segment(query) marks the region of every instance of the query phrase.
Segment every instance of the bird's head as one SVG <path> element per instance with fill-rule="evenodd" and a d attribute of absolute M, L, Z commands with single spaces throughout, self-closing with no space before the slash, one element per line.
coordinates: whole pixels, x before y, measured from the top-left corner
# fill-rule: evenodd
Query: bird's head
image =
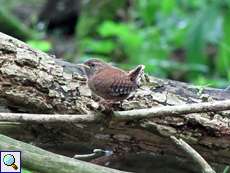
<path fill-rule="evenodd" d="M 87 61 L 80 65 L 84 68 L 85 75 L 86 73 L 87 78 L 89 78 L 103 69 L 107 67 L 108 67 L 110 66 L 106 63 L 100 60 L 96 59 L 91 59 Z"/>

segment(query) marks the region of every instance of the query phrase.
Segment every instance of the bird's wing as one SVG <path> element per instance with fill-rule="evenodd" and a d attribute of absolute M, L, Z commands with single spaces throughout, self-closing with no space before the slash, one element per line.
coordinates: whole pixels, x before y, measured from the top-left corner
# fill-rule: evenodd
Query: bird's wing
<path fill-rule="evenodd" d="M 108 97 L 120 97 L 128 95 L 134 90 L 135 90 L 137 86 L 132 82 L 126 72 L 116 69 L 105 69 L 96 75 L 93 80 L 94 80 L 94 87 L 93 85 L 96 94 L 105 98 Z"/>

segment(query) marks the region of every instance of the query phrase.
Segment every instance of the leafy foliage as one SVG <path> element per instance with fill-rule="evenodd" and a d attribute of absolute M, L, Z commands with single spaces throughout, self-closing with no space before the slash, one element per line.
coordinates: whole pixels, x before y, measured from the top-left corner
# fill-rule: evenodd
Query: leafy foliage
<path fill-rule="evenodd" d="M 153 0 L 137 0 L 129 1 L 119 0 L 115 1 L 105 0 L 98 1 L 92 0 L 82 1 L 81 13 L 76 28 L 76 51 L 68 47 L 69 44 L 62 45 L 65 36 L 61 39 L 61 46 L 55 46 L 55 50 L 61 47 L 60 56 L 72 61 L 77 57 L 81 57 L 82 60 L 87 58 L 96 57 L 115 62 L 119 66 L 128 69 L 138 64 L 145 64 L 146 67 L 145 72 L 156 76 L 178 80 L 187 81 L 200 85 L 210 85 L 224 88 L 229 85 L 230 75 L 230 20 L 228 19 L 230 15 L 230 0 L 224 0 L 220 1 L 214 0 L 163 0 L 159 1 Z M 10 6 L 16 2 L 12 0 L 0 0 L 0 3 L 4 3 L 4 9 L 0 8 L 1 21 L 14 21 L 10 26 L 14 28 L 22 28 L 19 33 L 25 35 L 28 44 L 43 51 L 50 52 L 52 46 L 50 42 L 45 40 L 44 33 L 39 33 L 39 38 L 36 32 L 24 32 L 29 30 L 18 23 L 14 16 L 7 12 Z M 53 37 L 59 37 L 60 33 L 57 32 Z M 8 31 L 18 31 L 15 29 L 11 30 L 5 29 Z M 36 30 L 36 26 L 33 26 L 32 30 Z M 25 4 L 27 0 L 22 0 Z M 63 50 L 67 52 L 62 54 Z M 32 0 L 36 3 L 38 1 Z"/>
<path fill-rule="evenodd" d="M 227 85 L 230 78 L 230 23 L 228 19 L 230 12 L 230 1 L 225 1 L 205 0 L 199 1 L 193 0 L 189 1 L 183 0 L 174 1 L 168 0 L 157 1 L 153 0 L 135 0 L 130 9 L 128 16 L 128 20 L 111 20 L 111 18 L 103 20 L 97 24 L 94 30 L 94 34 L 89 34 L 85 37 L 81 37 L 80 46 L 82 55 L 91 55 L 104 58 L 118 62 L 119 65 L 125 68 L 141 63 L 146 65 L 146 72 L 157 76 L 166 77 L 170 77 L 176 79 L 190 81 L 200 85 L 205 85 L 209 84 L 213 86 L 219 86 L 223 87 Z M 94 16 L 91 20 L 93 20 L 98 16 Z M 81 30 L 81 36 L 84 31 Z"/>
<path fill-rule="evenodd" d="M 27 40 L 27 45 L 28 43 L 31 47 L 42 50 L 42 51 L 47 52 L 52 48 L 51 43 L 47 41 L 43 40 L 29 40 L 28 42 Z"/>

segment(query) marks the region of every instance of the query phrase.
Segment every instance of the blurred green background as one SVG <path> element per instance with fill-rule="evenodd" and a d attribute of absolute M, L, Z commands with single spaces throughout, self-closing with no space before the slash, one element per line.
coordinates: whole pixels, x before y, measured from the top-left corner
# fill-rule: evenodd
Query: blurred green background
<path fill-rule="evenodd" d="M 230 0 L 125 0 L 44 0 L 0 0 L 0 31 L 21 39 L 34 47 L 55 55 L 60 58 L 77 63 L 92 57 L 101 58 L 105 60 L 125 69 L 129 69 L 138 64 L 144 64 L 146 67 L 145 72 L 158 77 L 190 82 L 197 85 L 225 88 L 229 85 L 230 75 Z"/>

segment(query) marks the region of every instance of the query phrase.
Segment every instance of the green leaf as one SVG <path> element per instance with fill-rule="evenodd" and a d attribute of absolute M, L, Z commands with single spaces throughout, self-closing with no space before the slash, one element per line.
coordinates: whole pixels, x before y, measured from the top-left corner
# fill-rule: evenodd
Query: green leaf
<path fill-rule="evenodd" d="M 116 46 L 115 43 L 109 40 L 95 40 L 88 38 L 84 39 L 83 38 L 81 45 L 85 52 L 86 52 L 100 53 L 98 54 L 102 53 L 109 54 L 110 53 L 114 50 Z"/>
<path fill-rule="evenodd" d="M 227 88 L 225 87 L 229 86 L 229 81 L 228 81 L 224 79 L 217 78 L 215 79 L 207 77 L 201 75 L 196 78 L 191 81 L 196 85 L 204 86 L 208 86 L 222 88 Z"/>
<path fill-rule="evenodd" d="M 136 0 L 136 4 L 135 2 L 136 7 L 137 15 L 141 17 L 142 20 L 143 18 L 144 24 L 148 26 L 152 24 L 155 19 L 156 14 L 158 10 L 159 4 L 159 2 L 155 0 Z"/>
<path fill-rule="evenodd" d="M 27 41 L 27 43 L 28 44 L 33 48 L 35 48 L 45 52 L 48 52 L 52 47 L 51 43 L 47 41 L 43 40 L 31 40 Z"/>
<path fill-rule="evenodd" d="M 227 76 L 228 72 L 229 74 L 230 64 L 230 22 L 229 18 L 230 12 L 228 9 L 226 12 L 225 10 L 224 16 L 223 31 L 223 35 L 222 39 L 220 43 L 219 50 L 219 52 L 217 60 L 217 69 L 219 73 L 223 76 Z"/>
<path fill-rule="evenodd" d="M 172 11 L 176 9 L 176 1 L 172 0 L 162 0 L 161 3 L 161 8 L 162 12 L 166 14 L 170 14 Z"/>
<path fill-rule="evenodd" d="M 105 21 L 98 29 L 99 35 L 106 38 L 111 37 L 109 38 L 114 37 L 117 42 L 117 47 L 121 47 L 131 60 L 132 58 L 132 62 L 135 63 L 139 63 L 140 61 L 140 59 L 138 57 L 140 51 L 141 43 L 143 43 L 143 41 L 137 29 L 128 24 L 120 23 L 116 23 L 112 21 Z"/>
<path fill-rule="evenodd" d="M 98 31 L 101 36 L 105 37 L 114 36 L 120 39 L 123 44 L 126 44 L 135 46 L 139 46 L 141 42 L 139 41 L 141 41 L 139 37 L 136 32 L 136 30 L 127 24 L 121 23 L 116 23 L 112 21 L 106 21 L 99 27 Z"/>

